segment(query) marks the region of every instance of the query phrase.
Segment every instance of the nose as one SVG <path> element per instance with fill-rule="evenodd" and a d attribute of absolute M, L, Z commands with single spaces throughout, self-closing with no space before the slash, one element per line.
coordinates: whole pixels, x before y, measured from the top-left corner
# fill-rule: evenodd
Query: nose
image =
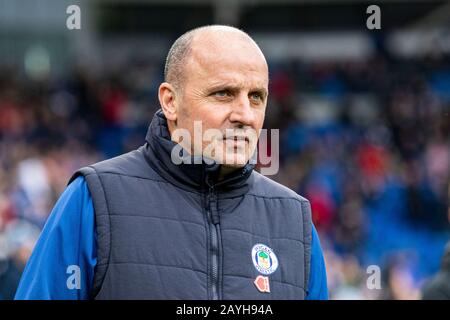
<path fill-rule="evenodd" d="M 252 107 L 248 96 L 246 93 L 242 93 L 235 99 L 232 105 L 232 109 L 229 118 L 230 122 L 239 127 L 245 127 L 252 126 L 254 119 L 254 111 Z"/>

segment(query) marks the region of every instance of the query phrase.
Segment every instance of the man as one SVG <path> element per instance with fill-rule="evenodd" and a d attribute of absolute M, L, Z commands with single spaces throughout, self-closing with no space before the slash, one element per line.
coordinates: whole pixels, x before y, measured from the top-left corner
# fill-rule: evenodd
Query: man
<path fill-rule="evenodd" d="M 190 31 L 176 40 L 168 54 L 165 70 L 165 82 L 159 86 L 160 110 L 156 113 L 149 127 L 145 145 L 132 152 L 79 170 L 72 178 L 69 185 L 55 206 L 23 275 L 16 299 L 322 299 L 327 299 L 326 273 L 319 240 L 312 224 L 309 202 L 297 194 L 254 171 L 250 158 L 256 147 L 256 136 L 249 133 L 262 129 L 268 94 L 268 66 L 260 49 L 246 33 L 228 26 L 207 26 Z M 203 131 L 209 131 L 209 138 L 197 143 L 198 120 Z M 182 158 L 177 150 L 181 146 Z"/>

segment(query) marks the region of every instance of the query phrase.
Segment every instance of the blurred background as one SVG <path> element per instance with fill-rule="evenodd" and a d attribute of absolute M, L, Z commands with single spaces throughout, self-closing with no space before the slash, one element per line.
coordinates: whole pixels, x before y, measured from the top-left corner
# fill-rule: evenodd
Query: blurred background
<path fill-rule="evenodd" d="M 446 1 L 377 1 L 381 11 L 381 30 L 368 30 L 366 9 L 372 3 L 365 1 L 249 0 L 245 1 L 169 0 L 88 0 L 0 0 L 0 299 L 12 299 L 23 268 L 53 206 L 71 175 L 77 168 L 133 149 L 142 144 L 153 113 L 158 109 L 157 88 L 162 81 L 165 57 L 172 42 L 185 31 L 206 24 L 229 24 L 243 29 L 255 39 L 265 54 L 270 68 L 270 92 L 265 127 L 280 129 L 280 172 L 272 178 L 311 200 L 314 220 L 325 252 L 330 299 L 420 299 L 423 286 L 438 272 L 449 236 L 450 114 L 450 3 Z M 81 8 L 81 30 L 68 30 L 66 7 L 75 4 Z M 366 285 L 369 265 L 378 265 L 381 271 L 381 289 L 370 290 Z"/>

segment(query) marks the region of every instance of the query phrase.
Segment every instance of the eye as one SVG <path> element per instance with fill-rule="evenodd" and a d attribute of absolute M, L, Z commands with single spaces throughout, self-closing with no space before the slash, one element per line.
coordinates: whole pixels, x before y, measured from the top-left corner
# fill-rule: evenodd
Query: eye
<path fill-rule="evenodd" d="M 250 98 L 253 100 L 262 101 L 263 99 L 262 95 L 261 94 L 257 92 L 254 92 L 250 94 Z"/>
<path fill-rule="evenodd" d="M 213 93 L 214 96 L 219 97 L 225 97 L 229 96 L 229 92 L 226 90 L 219 90 L 221 91 L 217 91 Z"/>

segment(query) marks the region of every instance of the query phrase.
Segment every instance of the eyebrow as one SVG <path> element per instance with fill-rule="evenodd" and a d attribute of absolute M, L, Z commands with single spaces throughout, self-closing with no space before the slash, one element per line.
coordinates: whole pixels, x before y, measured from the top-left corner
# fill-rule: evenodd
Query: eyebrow
<path fill-rule="evenodd" d="M 238 85 L 222 84 L 219 84 L 209 87 L 207 91 L 212 93 L 216 91 L 227 90 L 231 92 L 235 92 L 240 91 L 242 87 Z M 257 87 L 250 90 L 250 94 L 255 92 L 260 93 L 265 99 L 268 95 L 268 93 L 265 87 Z"/>

